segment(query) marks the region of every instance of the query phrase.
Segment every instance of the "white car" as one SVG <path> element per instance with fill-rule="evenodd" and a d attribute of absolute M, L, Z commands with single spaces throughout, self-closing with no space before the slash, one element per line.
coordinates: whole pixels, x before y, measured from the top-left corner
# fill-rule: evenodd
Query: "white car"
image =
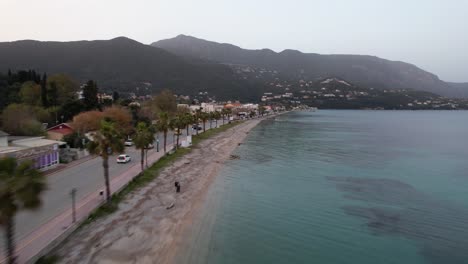
<path fill-rule="evenodd" d="M 126 146 L 133 146 L 133 142 L 130 140 L 126 140 L 124 144 Z"/>
<path fill-rule="evenodd" d="M 119 155 L 117 158 L 117 163 L 127 163 L 131 161 L 131 157 L 130 156 L 126 154 L 121 154 L 123 155 Z"/>

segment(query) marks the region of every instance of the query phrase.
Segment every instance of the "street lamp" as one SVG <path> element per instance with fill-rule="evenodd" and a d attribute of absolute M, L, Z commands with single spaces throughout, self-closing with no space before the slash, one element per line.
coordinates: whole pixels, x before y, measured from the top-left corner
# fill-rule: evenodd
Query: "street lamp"
<path fill-rule="evenodd" d="M 158 134 L 156 140 L 157 152 L 159 152 L 159 136 Z"/>
<path fill-rule="evenodd" d="M 76 215 L 75 200 L 77 189 L 75 188 L 73 188 L 70 193 L 72 200 L 72 223 L 75 223 L 76 221 Z"/>

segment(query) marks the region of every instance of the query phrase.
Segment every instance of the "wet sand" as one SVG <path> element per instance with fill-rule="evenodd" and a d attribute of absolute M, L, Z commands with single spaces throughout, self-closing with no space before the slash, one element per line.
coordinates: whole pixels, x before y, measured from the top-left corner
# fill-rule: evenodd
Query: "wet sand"
<path fill-rule="evenodd" d="M 78 231 L 57 250 L 57 254 L 61 257 L 61 263 L 173 263 L 177 250 L 187 238 L 183 236 L 184 232 L 193 222 L 195 216 L 202 204 L 209 188 L 225 161 L 229 159 L 231 154 L 247 135 L 250 130 L 262 120 L 249 120 L 211 138 L 203 141 L 188 154 L 163 170 L 157 179 L 143 188 L 129 195 L 121 204 L 117 212 L 105 218 L 95 222 Z M 181 185 L 181 193 L 175 193 L 174 181 L 179 181 Z M 166 208 L 173 204 L 171 209 Z"/>

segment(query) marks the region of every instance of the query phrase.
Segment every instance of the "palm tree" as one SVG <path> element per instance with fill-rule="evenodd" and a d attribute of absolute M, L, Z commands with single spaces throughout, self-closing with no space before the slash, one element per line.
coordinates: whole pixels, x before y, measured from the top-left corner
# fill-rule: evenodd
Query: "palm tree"
<path fill-rule="evenodd" d="M 195 121 L 194 119 L 197 128 L 196 131 L 196 135 L 198 135 L 198 131 L 199 123 L 203 114 L 201 107 L 200 109 L 197 109 L 195 115 Z"/>
<path fill-rule="evenodd" d="M 109 155 L 114 152 L 118 153 L 122 153 L 124 150 L 124 140 L 120 132 L 115 128 L 114 123 L 108 121 L 102 120 L 100 126 L 100 128 L 97 132 L 93 137 L 93 140 L 88 143 L 87 147 L 90 153 L 94 154 L 101 155 L 104 172 L 105 183 L 106 187 L 106 198 L 107 202 L 110 202 L 111 194 L 110 190 L 109 169 Z"/>
<path fill-rule="evenodd" d="M 260 106 L 258 110 L 259 114 L 259 115 L 264 116 L 265 112 L 266 112 L 266 108 L 264 106 Z"/>
<path fill-rule="evenodd" d="M 46 189 L 46 180 L 42 173 L 32 167 L 32 161 L 28 161 L 18 164 L 15 158 L 7 157 L 0 159 L 0 225 L 5 228 L 7 263 L 12 264 L 16 263 L 14 238 L 15 226 L 14 220 L 17 212 L 23 209 L 32 210 L 39 208 L 41 204 L 40 194 Z"/>
<path fill-rule="evenodd" d="M 210 112 L 209 114 L 208 112 L 208 116 L 210 123 L 210 129 L 212 129 L 212 122 L 215 117 L 214 116 L 214 112 Z"/>
<path fill-rule="evenodd" d="M 232 109 L 228 108 L 226 110 L 226 114 L 228 118 L 228 121 L 230 121 L 230 116 L 232 113 Z"/>
<path fill-rule="evenodd" d="M 225 123 L 225 118 L 228 112 L 226 108 L 224 108 L 221 110 L 221 114 L 223 121 L 223 126 Z"/>
<path fill-rule="evenodd" d="M 156 126 L 157 126 L 157 130 L 160 132 L 163 132 L 164 142 L 164 152 L 166 153 L 167 135 L 169 128 L 169 117 L 167 112 L 161 112 L 159 115 L 159 119 Z"/>
<path fill-rule="evenodd" d="M 186 130 L 186 136 L 189 136 L 189 126 L 194 122 L 194 118 L 192 114 L 188 113 L 185 113 L 183 116 L 183 122 L 185 126 Z"/>
<path fill-rule="evenodd" d="M 140 149 L 141 151 L 141 166 L 142 172 L 144 169 L 144 164 L 145 150 L 147 150 L 149 146 L 155 139 L 154 140 L 154 135 L 150 130 L 146 123 L 142 122 L 139 122 L 136 128 L 136 132 L 133 137 L 133 140 L 135 144 L 136 149 Z"/>
<path fill-rule="evenodd" d="M 157 129 L 155 125 L 150 125 L 148 128 L 148 130 L 151 136 L 152 141 L 150 143 L 152 144 L 156 139 L 155 134 L 157 133 Z M 145 150 L 146 154 L 145 153 L 146 161 L 146 168 L 148 168 L 148 151 L 150 147 L 148 145 Z M 154 149 L 154 146 L 153 147 Z"/>
<path fill-rule="evenodd" d="M 176 135 L 176 150 L 179 146 L 179 137 L 181 133 L 181 128 L 182 130 L 185 126 L 184 122 L 183 117 L 182 115 L 177 115 L 176 117 L 170 120 L 169 127 L 173 130 Z"/>
<path fill-rule="evenodd" d="M 219 126 L 217 124 L 218 119 L 221 117 L 221 113 L 217 111 L 215 111 L 213 115 L 215 120 L 215 125 L 216 123 L 215 127 Z"/>
<path fill-rule="evenodd" d="M 201 112 L 200 115 L 200 119 L 202 120 L 203 124 L 203 131 L 204 133 L 206 129 L 205 128 L 205 124 L 209 117 L 209 114 L 205 112 Z"/>

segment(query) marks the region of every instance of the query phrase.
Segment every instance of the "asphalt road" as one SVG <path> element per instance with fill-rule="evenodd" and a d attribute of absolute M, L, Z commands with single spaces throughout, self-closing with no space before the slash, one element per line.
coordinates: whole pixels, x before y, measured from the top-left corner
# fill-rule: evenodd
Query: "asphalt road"
<path fill-rule="evenodd" d="M 99 189 L 103 189 L 104 181 L 102 162 L 100 156 L 57 172 L 47 176 L 48 190 L 43 194 L 42 199 L 43 203 L 41 209 L 34 211 L 20 211 L 16 216 L 15 236 L 17 241 L 22 239 L 37 228 L 65 210 L 71 207 L 71 198 L 70 193 L 73 187 L 77 189 L 76 200 L 78 201 L 85 197 L 89 194 L 95 192 Z M 116 159 L 118 155 L 114 155 L 109 158 L 109 174 L 111 179 L 123 173 L 132 165 L 140 161 L 140 151 L 132 147 L 127 147 L 124 152 L 132 157 L 132 161 L 126 164 L 117 164 Z M 4 231 L 0 229 L 0 251 L 4 252 Z M 167 134 L 167 145 L 171 144 L 175 138 L 172 131 Z M 159 132 L 159 151 L 163 151 L 163 135 Z M 157 151 L 157 142 L 154 143 L 155 148 L 148 151 L 148 155 Z M 195 134 L 194 130 L 190 129 L 189 133 Z M 207 122 L 206 129 L 209 130 L 209 122 Z M 216 124 L 213 121 L 213 129 Z M 187 132 L 183 130 L 183 136 Z M 218 125 L 223 123 L 219 120 Z"/>

